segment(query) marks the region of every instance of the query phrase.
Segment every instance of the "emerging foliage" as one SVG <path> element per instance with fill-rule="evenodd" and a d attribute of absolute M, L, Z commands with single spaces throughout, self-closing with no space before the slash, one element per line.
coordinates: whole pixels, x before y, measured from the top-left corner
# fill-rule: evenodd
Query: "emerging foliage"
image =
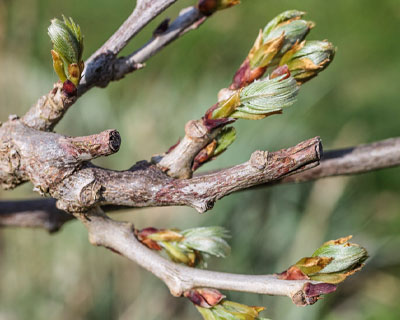
<path fill-rule="evenodd" d="M 51 24 L 48 29 L 48 33 L 53 44 L 53 50 L 51 50 L 53 61 L 53 67 L 60 79 L 63 83 L 68 80 L 72 82 L 76 86 L 78 85 L 84 68 L 84 64 L 82 60 L 83 46 L 83 36 L 79 26 L 74 22 L 72 18 L 67 19 L 67 18 L 63 16 L 63 21 L 56 19 L 51 20 Z"/>
<path fill-rule="evenodd" d="M 347 242 L 353 237 L 349 236 L 347 237 L 329 241 L 325 243 L 313 253 L 312 257 L 306 257 L 301 259 L 287 270 L 280 275 L 280 279 L 293 280 L 308 279 L 327 283 L 336 284 L 345 280 L 348 276 L 353 274 L 361 269 L 365 260 L 368 258 L 368 253 L 364 248 L 356 244 Z"/>
<path fill-rule="evenodd" d="M 139 240 L 150 248 L 156 250 L 164 250 L 170 258 L 173 261 L 185 264 L 189 266 L 195 266 L 205 262 L 205 258 L 209 256 L 214 256 L 224 258 L 230 254 L 230 247 L 224 239 L 229 237 L 228 231 L 221 227 L 216 226 L 212 227 L 205 227 L 193 228 L 181 231 L 177 230 L 167 230 L 169 229 L 160 230 L 153 228 L 147 228 L 138 232 L 138 236 Z"/>

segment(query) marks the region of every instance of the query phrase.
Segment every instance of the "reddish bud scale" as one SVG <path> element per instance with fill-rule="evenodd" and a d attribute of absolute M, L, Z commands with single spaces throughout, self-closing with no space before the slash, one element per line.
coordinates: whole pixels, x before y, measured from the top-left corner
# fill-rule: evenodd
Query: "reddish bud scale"
<path fill-rule="evenodd" d="M 227 118 L 211 119 L 203 118 L 203 123 L 208 131 L 209 132 L 210 132 L 217 128 L 222 127 L 228 124 L 232 123 L 236 121 L 236 119 L 232 118 Z"/>
<path fill-rule="evenodd" d="M 306 283 L 303 289 L 304 292 L 307 297 L 317 297 L 323 294 L 328 294 L 333 292 L 336 291 L 337 287 L 336 285 L 327 283 L 317 283 L 319 284 Z"/>
<path fill-rule="evenodd" d="M 136 232 L 136 235 L 139 240 L 140 241 L 150 249 L 159 251 L 163 249 L 158 245 L 158 243 L 157 242 L 148 238 L 149 235 L 159 232 L 159 229 L 154 228 L 152 227 L 148 227 Z"/>
<path fill-rule="evenodd" d="M 213 14 L 217 9 L 218 4 L 218 0 L 199 0 L 198 4 L 198 8 L 201 13 L 206 16 L 209 16 Z"/>
<path fill-rule="evenodd" d="M 201 288 L 197 289 L 192 289 L 184 293 L 184 296 L 190 300 L 194 304 L 204 308 L 211 308 L 215 306 L 221 302 L 225 297 L 222 293 L 215 289 L 205 288 Z"/>
<path fill-rule="evenodd" d="M 246 59 L 239 68 L 235 74 L 231 85 L 228 89 L 235 90 L 236 90 L 244 87 L 250 84 L 256 80 L 261 78 L 265 73 L 267 69 L 267 67 L 260 67 L 252 69 L 251 69 L 250 65 L 250 61 L 248 57 Z"/>
<path fill-rule="evenodd" d="M 195 171 L 202 165 L 212 158 L 216 147 L 217 146 L 217 142 L 214 138 L 214 140 L 200 151 L 196 156 L 193 162 L 192 169 L 192 171 Z"/>
<path fill-rule="evenodd" d="M 275 69 L 274 69 L 269 78 L 272 79 L 285 75 L 281 80 L 283 80 L 289 78 L 291 74 L 290 75 L 290 71 L 287 65 L 282 65 L 284 66 L 280 66 Z"/>
<path fill-rule="evenodd" d="M 301 271 L 298 267 L 294 266 L 291 267 L 285 271 L 279 274 L 278 273 L 278 278 L 282 280 L 309 280 L 309 277 Z"/>
<path fill-rule="evenodd" d="M 63 84 L 63 91 L 68 97 L 72 97 L 77 96 L 77 89 L 75 85 L 69 80 L 66 80 Z"/>

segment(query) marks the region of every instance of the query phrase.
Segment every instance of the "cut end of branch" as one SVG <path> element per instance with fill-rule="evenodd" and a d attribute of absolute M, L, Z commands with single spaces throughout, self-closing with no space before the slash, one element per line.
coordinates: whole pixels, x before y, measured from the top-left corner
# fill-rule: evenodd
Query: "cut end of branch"
<path fill-rule="evenodd" d="M 118 151 L 120 147 L 121 141 L 120 133 L 116 130 L 107 130 L 97 134 L 89 136 L 69 138 L 65 138 L 66 144 L 64 144 L 68 153 L 73 156 L 80 160 L 84 161 L 96 158 L 102 156 L 107 156 L 112 154 Z"/>

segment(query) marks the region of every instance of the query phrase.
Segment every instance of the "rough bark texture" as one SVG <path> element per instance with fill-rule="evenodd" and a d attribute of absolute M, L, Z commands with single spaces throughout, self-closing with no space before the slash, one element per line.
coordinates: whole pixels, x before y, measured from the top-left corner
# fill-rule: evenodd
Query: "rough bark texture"
<path fill-rule="evenodd" d="M 275 180 L 258 185 L 261 187 L 268 185 L 279 183 L 303 182 L 326 177 L 348 174 L 356 174 L 386 168 L 394 167 L 400 165 L 400 138 L 392 138 L 386 140 L 345 149 L 328 151 L 323 154 L 319 166 L 304 171 L 291 174 L 279 180 Z M 169 181 L 175 188 L 186 185 L 190 180 L 177 181 L 164 175 L 152 165 L 146 162 L 141 162 L 125 173 L 121 172 L 116 173 L 115 181 L 123 177 L 133 177 L 140 172 L 150 174 L 150 178 L 156 178 L 154 181 L 161 185 Z M 123 201 L 127 206 L 102 206 L 106 211 L 122 209 L 135 203 L 135 195 L 142 196 L 141 205 L 150 204 L 151 195 L 143 196 L 144 192 L 136 192 L 134 187 L 131 191 L 119 189 L 123 187 L 122 179 L 120 187 L 115 186 L 106 192 L 107 198 L 112 199 L 114 194 L 118 194 L 118 189 L 122 194 L 129 193 Z M 0 215 L 0 225 L 8 225 L 12 214 L 18 215 L 20 211 L 29 212 L 32 204 L 29 200 L 18 204 L 14 211 L 8 202 L 0 202 L 0 212 L 9 212 L 7 217 Z M 54 200 L 46 199 L 41 200 L 35 200 L 39 203 L 31 210 L 36 212 L 36 208 L 42 206 L 42 211 L 46 213 L 49 220 L 51 220 L 53 212 L 57 211 Z M 16 217 L 13 226 L 28 226 Z M 199 182 L 205 176 L 210 177 L 210 174 L 203 174 L 195 177 Z M 87 169 L 102 172 L 102 169 L 92 167 Z M 139 184 L 146 185 L 148 180 L 143 178 Z M 39 220 L 44 219 L 46 215 L 38 218 Z M 218 175 L 222 171 L 218 171 L 213 173 Z M 163 192 L 169 188 L 174 187 L 164 187 Z M 161 190 L 158 186 L 154 190 Z M 34 214 L 30 218 L 34 220 Z M 42 221 L 38 221 L 38 227 Z M 130 186 L 137 183 L 132 183 Z"/>
<path fill-rule="evenodd" d="M 0 128 L 0 181 L 5 188 L 12 188 L 29 179 L 41 194 L 48 194 L 59 200 L 57 204 L 58 208 L 70 212 L 83 212 L 94 206 L 108 204 L 138 207 L 181 205 L 191 206 L 202 213 L 212 208 L 216 200 L 236 191 L 279 179 L 311 165 L 317 165 L 320 158 L 320 139 L 316 138 L 301 143 L 295 147 L 275 152 L 256 151 L 246 163 L 211 174 L 180 180 L 174 179 L 163 173 L 157 166 L 144 161 L 137 164 L 127 171 L 115 171 L 103 169 L 92 165 L 87 160 L 117 152 L 121 141 L 119 135 L 115 130 L 108 130 L 94 136 L 71 138 L 26 127 L 19 119 L 11 119 Z"/>
<path fill-rule="evenodd" d="M 234 192 L 269 183 L 311 180 L 326 176 L 357 173 L 400 164 L 400 139 L 393 139 L 370 145 L 329 153 L 319 168 L 311 169 L 319 164 L 321 153 L 320 138 L 315 138 L 302 142 L 296 146 L 275 152 L 257 151 L 252 154 L 250 160 L 234 167 L 192 177 L 192 162 L 197 153 L 213 139 L 218 132 L 215 128 L 216 123 L 206 124 L 202 120 L 189 122 L 185 129 L 186 136 L 175 148 L 165 155 L 157 165 L 144 161 L 138 163 L 127 171 L 113 171 L 94 166 L 88 160 L 118 152 L 121 141 L 118 131 L 108 130 L 96 135 L 73 138 L 50 132 L 77 98 L 93 86 L 104 87 L 111 81 L 120 79 L 126 74 L 142 67 L 145 61 L 172 41 L 190 30 L 197 28 L 206 18 L 194 7 L 186 8 L 170 26 L 165 21 L 154 33 L 152 38 L 144 47 L 124 58 L 117 58 L 118 54 L 135 35 L 161 12 L 177 0 L 138 0 L 136 8 L 113 36 L 86 61 L 86 68 L 76 95 L 71 97 L 63 91 L 61 83 L 57 83 L 48 95 L 41 97 L 21 119 L 13 115 L 0 128 L 0 183 L 4 189 L 14 188 L 26 181 L 31 181 L 40 195 L 49 195 L 57 200 L 57 206 L 61 211 L 55 208 L 55 200 L 48 199 L 25 202 L 0 202 L 0 226 L 19 226 L 42 227 L 54 232 L 74 216 L 62 213 L 68 210 L 87 227 L 91 243 L 111 249 L 138 263 L 164 281 L 174 295 L 179 296 L 189 289 L 204 287 L 289 296 L 296 305 L 314 304 L 320 294 L 332 292 L 334 288 L 325 284 L 302 281 L 279 280 L 276 275 L 250 276 L 222 273 L 189 268 L 168 261 L 144 246 L 135 238 L 132 225 L 111 220 L 101 211 L 100 206 L 139 207 L 183 205 L 192 207 L 201 213 L 211 209 L 217 200 Z"/>

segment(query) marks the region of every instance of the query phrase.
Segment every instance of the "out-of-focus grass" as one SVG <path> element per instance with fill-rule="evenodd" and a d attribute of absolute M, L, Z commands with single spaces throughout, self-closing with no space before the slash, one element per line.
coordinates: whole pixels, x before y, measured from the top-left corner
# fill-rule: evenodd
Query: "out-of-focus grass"
<path fill-rule="evenodd" d="M 325 148 L 342 147 L 399 135 L 399 93 L 400 45 L 398 40 L 400 27 L 400 7 L 398 0 L 326 1 L 310 0 L 294 1 L 243 0 L 240 6 L 218 13 L 199 29 L 175 42 L 149 61 L 147 67 L 104 89 L 93 89 L 77 102 L 57 128 L 58 132 L 69 135 L 85 135 L 116 127 L 121 132 L 123 144 L 118 154 L 96 161 L 102 165 L 117 169 L 127 168 L 134 162 L 165 150 L 182 135 L 185 121 L 199 117 L 214 102 L 218 90 L 228 84 L 233 73 L 247 53 L 258 31 L 271 17 L 284 10 L 294 8 L 308 12 L 308 18 L 318 23 L 308 39 L 330 39 L 338 48 L 336 59 L 326 71 L 302 88 L 298 102 L 281 116 L 275 116 L 262 121 L 241 121 L 237 122 L 238 139 L 228 151 L 205 169 L 229 166 L 247 160 L 252 151 L 262 148 L 271 150 L 293 145 L 302 140 L 318 135 L 322 137 Z M 204 225 L 221 225 L 231 230 L 232 256 L 223 261 L 214 260 L 209 264 L 212 269 L 255 274 L 281 271 L 300 257 L 311 253 L 322 241 L 350 234 L 369 250 L 371 257 L 363 271 L 344 283 L 337 291 L 312 307 L 296 308 L 287 298 L 271 297 L 229 292 L 229 298 L 246 304 L 267 306 L 266 316 L 275 319 L 399 319 L 400 309 L 395 297 L 399 296 L 400 246 L 400 169 L 396 168 L 349 178 L 344 177 L 297 185 L 288 185 L 237 193 L 218 202 L 213 211 L 201 216 L 187 208 L 162 208 L 138 210 L 115 216 L 121 219 L 134 221 L 137 226 L 174 227 L 183 228 Z M 77 223 L 69 223 L 62 231 L 51 236 L 40 230 L 9 229 L 0 231 L 0 319 L 193 319 L 198 318 L 193 307 L 183 299 L 172 298 L 163 284 L 128 261 L 103 249 L 89 246 L 85 229 Z M 64 14 L 78 21 L 85 35 L 85 58 L 110 36 L 133 7 L 132 1 L 105 1 L 85 2 L 73 0 L 67 2 L 7 0 L 0 3 L 0 119 L 5 120 L 10 113 L 23 114 L 40 95 L 49 91 L 57 75 L 52 71 L 47 27 L 51 18 Z M 195 1 L 180 1 L 155 21 L 124 50 L 126 54 L 144 43 L 156 25 L 166 16 L 174 17 L 179 9 Z M 2 200 L 36 196 L 28 184 L 11 192 L 0 191 Z"/>

